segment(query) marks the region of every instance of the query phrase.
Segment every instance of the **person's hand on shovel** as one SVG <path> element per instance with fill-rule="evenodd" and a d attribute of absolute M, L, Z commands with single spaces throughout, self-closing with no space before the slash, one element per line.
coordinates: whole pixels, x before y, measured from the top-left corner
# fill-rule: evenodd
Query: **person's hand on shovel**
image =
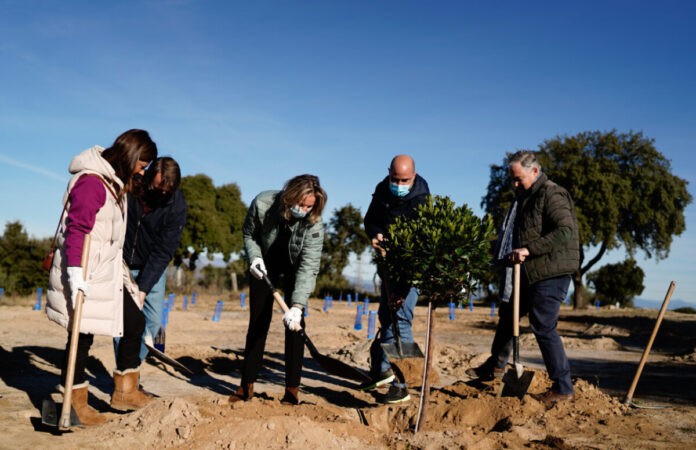
<path fill-rule="evenodd" d="M 519 249 L 515 249 L 510 253 L 509 257 L 510 261 L 514 264 L 520 264 L 524 262 L 525 260 L 530 254 L 529 250 L 526 248 L 517 248 Z"/>
<path fill-rule="evenodd" d="M 388 303 L 390 307 L 394 310 L 399 310 L 402 306 L 405 300 L 404 296 L 397 293 L 390 293 L 388 300 Z"/>
<path fill-rule="evenodd" d="M 378 233 L 375 238 L 372 239 L 371 242 L 372 247 L 380 252 L 381 256 L 384 257 L 386 256 L 386 252 L 379 244 L 383 241 L 384 237 L 382 233 Z"/>
<path fill-rule="evenodd" d="M 299 307 L 294 305 L 287 310 L 283 316 L 283 321 L 287 328 L 292 331 L 299 331 L 302 329 L 301 325 L 302 313 L 302 309 Z"/>
<path fill-rule="evenodd" d="M 88 293 L 88 284 L 84 277 L 83 267 L 78 266 L 69 266 L 67 268 L 68 280 L 71 292 L 71 300 L 73 309 L 74 309 L 78 291 L 80 289 L 83 293 L 84 297 L 87 297 Z"/>
<path fill-rule="evenodd" d="M 250 268 L 250 272 L 257 280 L 262 280 L 264 275 L 267 275 L 267 270 L 266 270 L 264 262 L 262 258 L 256 257 L 251 262 Z"/>

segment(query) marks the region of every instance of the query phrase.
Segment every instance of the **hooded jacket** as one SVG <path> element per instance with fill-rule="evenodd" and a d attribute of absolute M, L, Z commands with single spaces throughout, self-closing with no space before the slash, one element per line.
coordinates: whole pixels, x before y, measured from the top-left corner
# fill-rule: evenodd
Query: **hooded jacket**
<path fill-rule="evenodd" d="M 370 239 L 375 238 L 379 232 L 386 236 L 389 225 L 393 223 L 397 217 L 405 216 L 409 217 L 420 204 L 425 203 L 427 197 L 430 193 L 427 182 L 417 173 L 412 188 L 406 196 L 402 197 L 398 197 L 391 193 L 389 186 L 390 181 L 388 176 L 377 185 L 367 212 L 364 219 L 365 231 Z"/>
<path fill-rule="evenodd" d="M 85 300 L 80 325 L 80 332 L 84 333 L 119 337 L 123 335 L 123 301 L 124 289 L 127 289 L 134 301 L 139 298 L 139 292 L 127 269 L 123 260 L 123 247 L 127 221 L 125 195 L 119 203 L 111 193 L 107 192 L 105 204 L 97 211 L 94 225 L 90 233 L 91 239 L 87 269 L 88 295 Z M 67 272 L 67 260 L 65 251 L 67 214 L 61 220 L 62 229 L 57 238 L 52 265 L 49 275 L 46 310 L 48 318 L 66 328 L 72 327 L 73 310 Z M 102 147 L 96 146 L 82 152 L 71 161 L 69 171 L 72 175 L 63 198 L 64 206 L 69 200 L 71 191 L 79 178 L 88 174 L 96 174 L 109 184 L 116 194 L 123 188 L 123 184 L 110 164 L 101 157 Z"/>
<path fill-rule="evenodd" d="M 295 283 L 291 297 L 293 304 L 307 305 L 307 301 L 314 289 L 319 269 L 323 244 L 324 228 L 321 220 L 313 224 L 305 219 L 293 220 L 289 226 L 291 235 L 288 244 L 288 254 L 290 263 L 295 271 Z M 278 236 L 282 218 L 279 212 L 280 204 L 279 197 L 280 191 L 263 191 L 252 202 L 244 221 L 242 231 L 245 251 L 249 262 L 258 257 L 264 258 Z"/>
<path fill-rule="evenodd" d="M 170 200 L 161 206 L 152 208 L 146 213 L 141 201 L 128 194 L 128 222 L 124 247 L 124 258 L 129 268 L 140 270 L 136 279 L 140 291 L 149 293 L 160 278 L 167 267 L 178 247 L 186 221 L 187 206 L 183 194 L 179 189 L 172 193 Z"/>

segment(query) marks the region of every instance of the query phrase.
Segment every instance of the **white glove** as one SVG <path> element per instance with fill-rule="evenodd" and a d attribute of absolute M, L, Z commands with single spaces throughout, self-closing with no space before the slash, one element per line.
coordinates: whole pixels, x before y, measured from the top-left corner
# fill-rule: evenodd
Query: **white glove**
<path fill-rule="evenodd" d="M 299 331 L 302 329 L 300 324 L 302 317 L 302 309 L 296 306 L 292 306 L 283 316 L 283 321 L 287 328 L 292 331 Z"/>
<path fill-rule="evenodd" d="M 262 258 L 256 257 L 251 261 L 250 272 L 256 279 L 262 280 L 264 275 L 267 275 L 266 267 Z M 260 271 L 257 267 L 257 265 L 260 266 Z"/>
<path fill-rule="evenodd" d="M 85 298 L 88 294 L 88 284 L 86 280 L 84 280 L 84 275 L 83 268 L 78 266 L 68 266 L 67 270 L 69 285 L 70 285 L 72 306 L 74 310 L 78 290 L 82 291 Z"/>

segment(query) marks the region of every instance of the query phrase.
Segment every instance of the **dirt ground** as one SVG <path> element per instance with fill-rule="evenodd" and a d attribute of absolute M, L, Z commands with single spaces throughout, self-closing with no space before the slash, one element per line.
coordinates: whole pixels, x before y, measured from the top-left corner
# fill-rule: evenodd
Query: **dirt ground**
<path fill-rule="evenodd" d="M 227 398 L 237 387 L 249 311 L 241 308 L 238 299 L 199 295 L 197 304 L 183 311 L 181 295 L 177 297 L 175 310 L 170 313 L 166 337 L 166 352 L 195 372 L 189 377 L 156 362 L 143 364 L 141 375 L 143 387 L 159 397 L 140 411 L 124 413 L 109 408 L 114 360 L 111 339 L 97 336 L 88 365 L 91 404 L 111 419 L 104 425 L 61 434 L 40 424 L 41 402 L 47 398 L 60 399 L 55 392 L 66 332 L 46 319 L 44 312 L 31 310 L 32 299 L 1 300 L 0 319 L 0 448 L 14 449 L 65 448 L 199 448 L 203 449 L 320 448 L 419 448 L 430 449 L 561 448 L 696 448 L 696 317 L 668 311 L 633 399 L 637 402 L 660 409 L 635 408 L 622 404 L 658 312 L 638 309 L 573 311 L 563 308 L 559 325 L 570 360 L 576 391 L 575 401 L 547 407 L 530 396 L 496 398 L 497 382 L 475 382 L 463 375 L 466 368 L 480 364 L 487 356 L 497 320 L 487 308 L 457 310 L 455 320 L 449 320 L 446 308 L 436 310 L 434 364 L 439 376 L 431 391 L 426 421 L 417 435 L 412 432 L 417 412 L 420 386 L 412 386 L 410 402 L 389 407 L 378 402 L 386 387 L 373 394 L 355 391 L 356 383 L 326 374 L 306 351 L 299 406 L 280 405 L 284 384 L 283 325 L 276 310 L 268 339 L 264 363 L 254 400 L 229 406 Z M 354 331 L 355 307 L 335 300 L 329 312 L 322 311 L 323 300 L 311 300 L 306 332 L 321 351 L 365 370 L 368 366 L 367 315 L 361 331 Z M 522 363 L 536 372 L 529 393 L 541 393 L 550 386 L 535 340 L 523 319 L 521 342 Z M 417 342 L 424 348 L 426 307 L 417 306 L 414 328 Z M 220 322 L 211 320 L 216 299 L 226 300 Z"/>

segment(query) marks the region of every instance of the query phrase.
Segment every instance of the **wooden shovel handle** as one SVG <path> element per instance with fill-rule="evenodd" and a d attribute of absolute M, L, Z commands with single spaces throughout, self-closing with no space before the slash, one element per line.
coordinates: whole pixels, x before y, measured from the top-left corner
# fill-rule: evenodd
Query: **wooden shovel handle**
<path fill-rule="evenodd" d="M 272 292 L 274 299 L 284 313 L 288 312 L 289 308 L 275 288 L 274 286 L 266 274 L 262 271 L 263 275 L 263 279 L 266 283 Z M 261 271 L 259 266 L 256 267 Z"/>
<path fill-rule="evenodd" d="M 68 429 L 70 426 L 70 421 L 71 401 L 77 351 L 77 346 L 79 339 L 80 325 L 84 299 L 84 293 L 79 289 L 76 297 L 70 341 L 70 345 L 67 371 L 64 389 L 64 397 L 59 424 L 59 429 Z M 91 241 L 91 236 L 87 233 L 84 238 L 81 259 L 81 266 L 83 270 L 83 280 L 87 280 L 89 252 Z"/>
<path fill-rule="evenodd" d="M 513 337 L 519 337 L 519 322 L 520 300 L 520 264 L 514 264 L 513 277 Z"/>
<path fill-rule="evenodd" d="M 643 353 L 631 385 L 624 401 L 624 403 L 630 403 L 631 401 L 639 379 L 654 341 L 662 320 L 664 316 L 673 292 L 676 286 L 676 281 L 671 282 L 659 313 L 649 341 Z"/>

